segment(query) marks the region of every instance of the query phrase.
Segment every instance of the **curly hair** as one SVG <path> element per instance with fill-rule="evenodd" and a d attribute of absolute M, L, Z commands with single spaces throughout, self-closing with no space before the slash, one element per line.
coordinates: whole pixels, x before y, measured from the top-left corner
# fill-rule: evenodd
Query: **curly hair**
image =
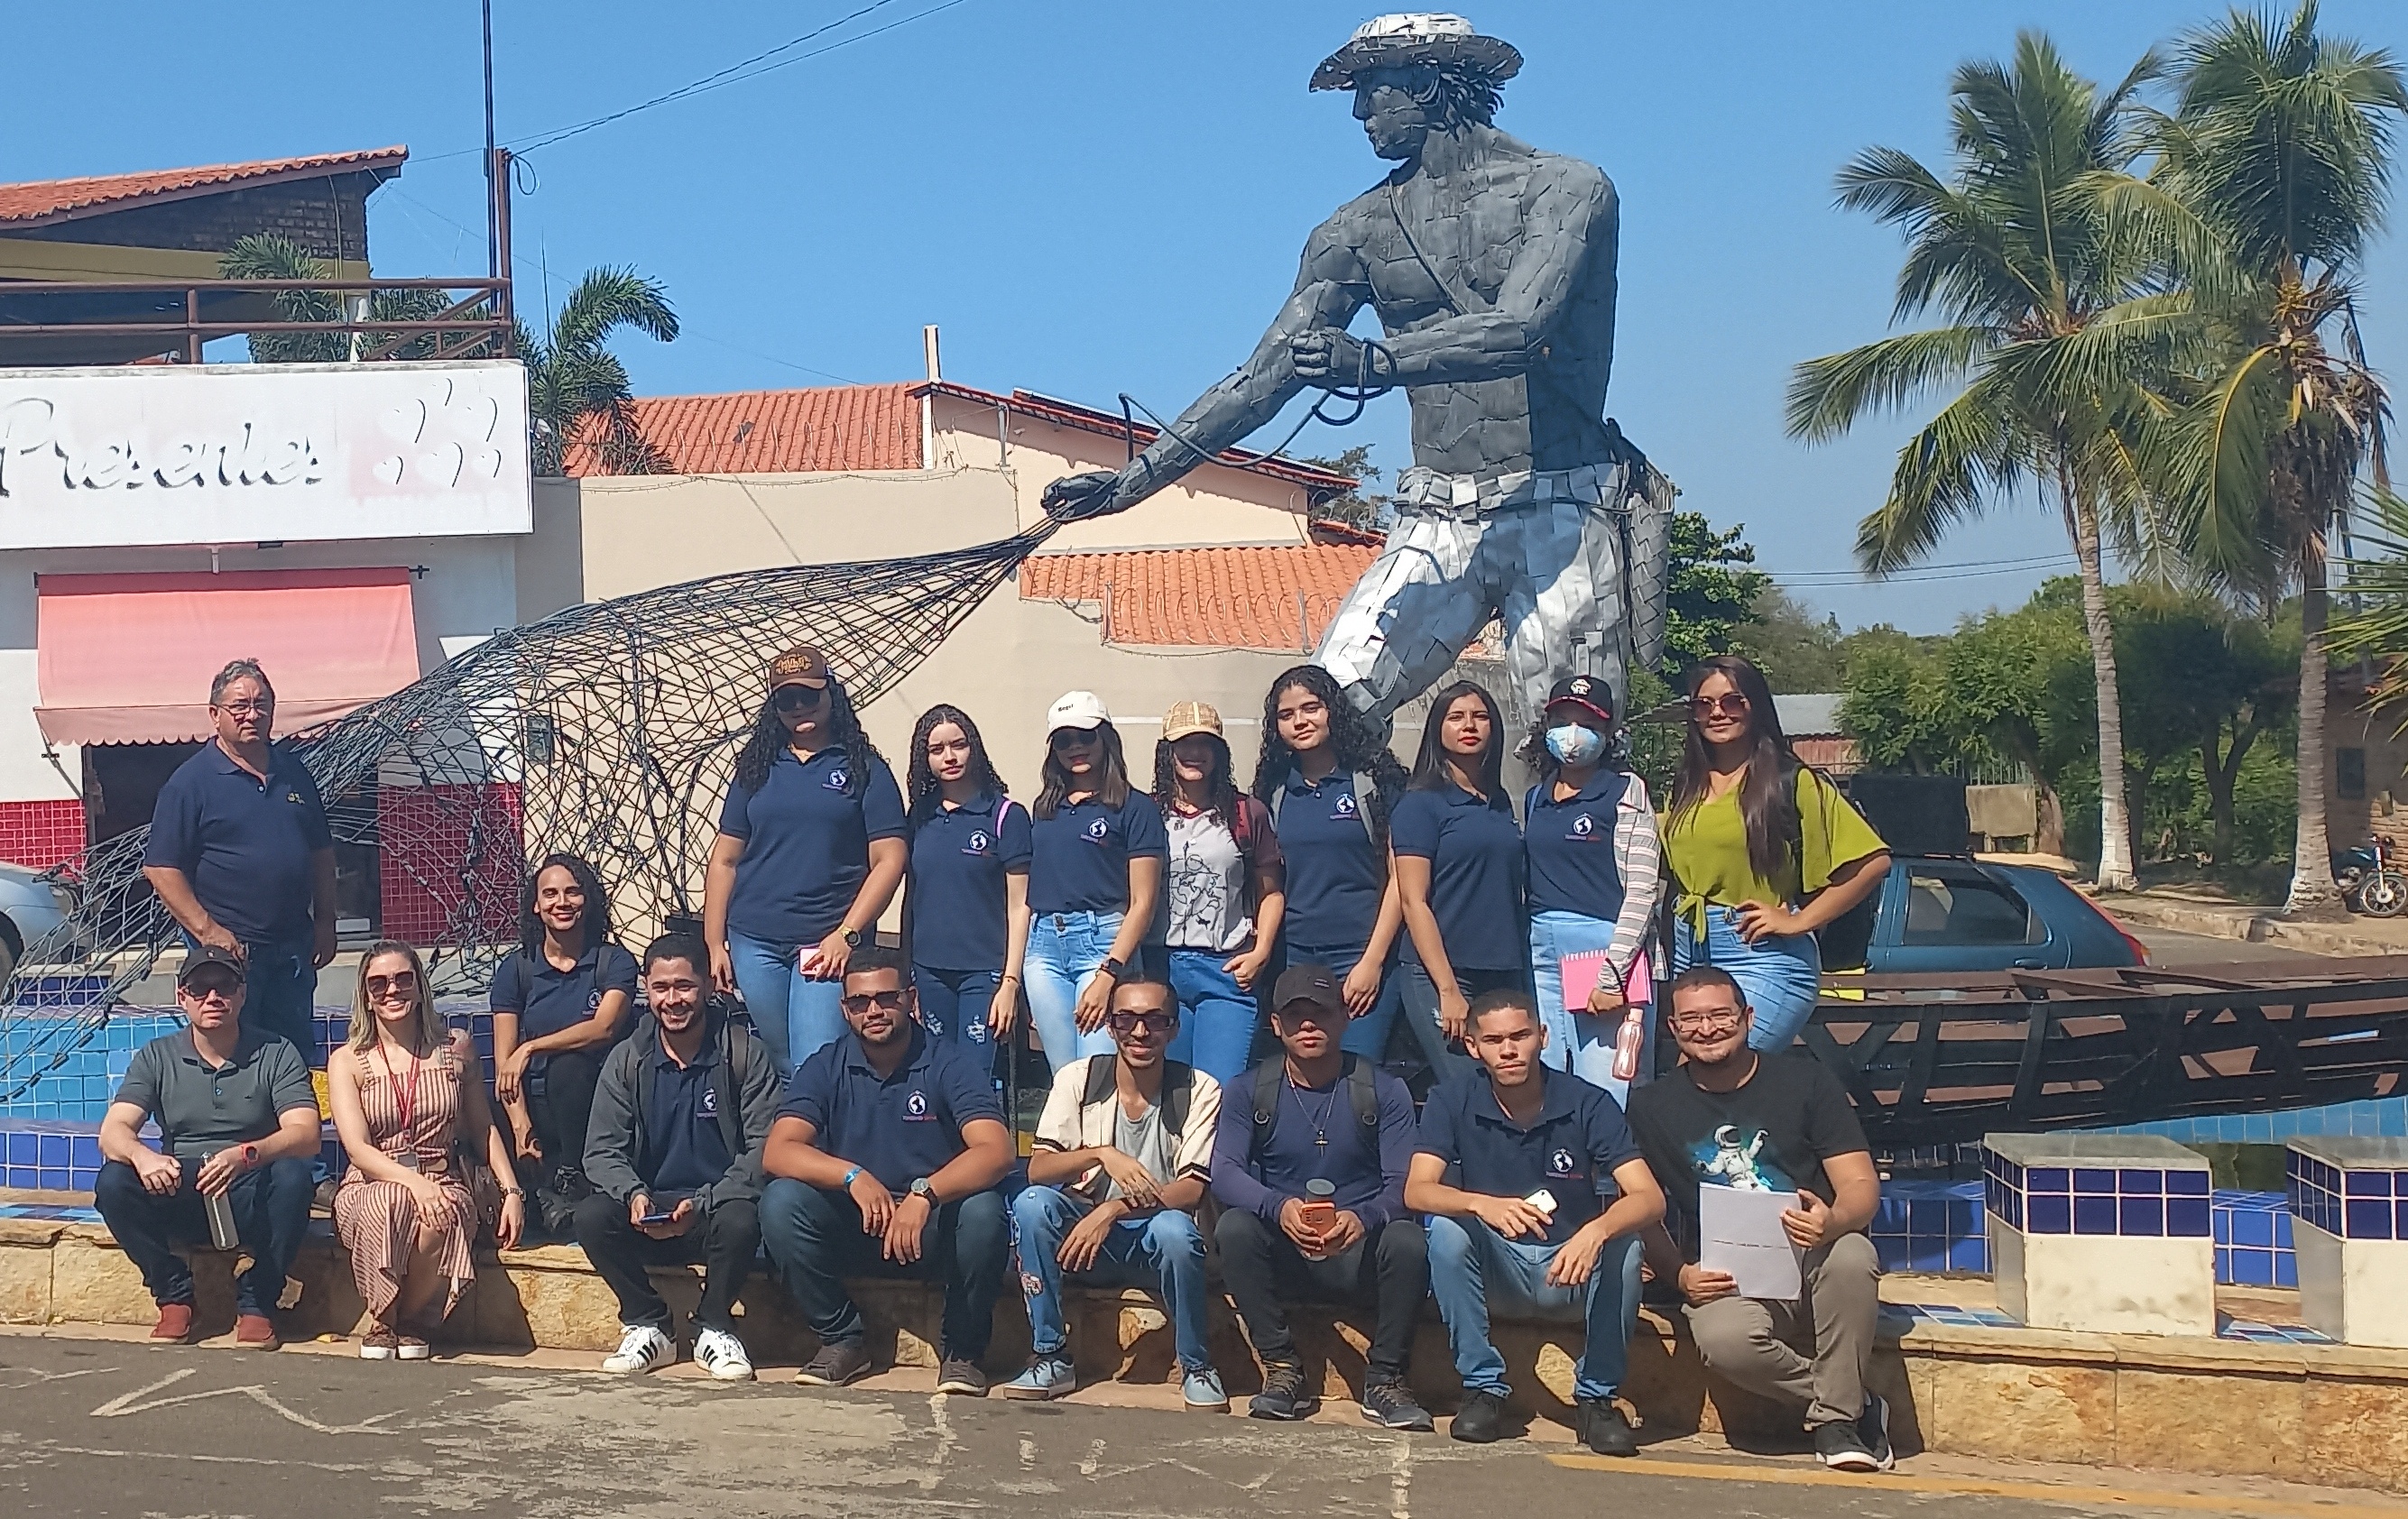
<path fill-rule="evenodd" d="M 581 856 L 560 851 L 546 855 L 538 867 L 527 875 L 522 888 L 519 923 L 521 947 L 529 961 L 540 964 L 547 929 L 536 911 L 538 883 L 544 872 L 555 867 L 566 870 L 584 893 L 585 905 L 580 925 L 583 950 L 590 951 L 609 939 L 609 899 L 595 867 Z"/>
<path fill-rule="evenodd" d="M 1299 688 L 1319 698 L 1328 711 L 1329 741 L 1340 771 L 1369 775 L 1375 795 L 1357 798 L 1370 819 L 1375 844 L 1384 851 L 1386 821 L 1395 801 L 1408 786 L 1405 768 L 1395 757 L 1376 724 L 1348 703 L 1334 676 L 1317 665 L 1306 664 L 1291 667 L 1274 680 L 1264 697 L 1262 735 L 1252 794 L 1267 806 L 1297 765 L 1297 753 L 1279 734 L 1278 709 L 1283 693 Z"/>
<path fill-rule="evenodd" d="M 924 711 L 914 725 L 907 768 L 908 814 L 917 820 L 937 811 L 942 801 L 942 784 L 935 777 L 927 756 L 928 740 L 936 727 L 950 723 L 959 727 L 970 750 L 967 776 L 980 788 L 997 797 L 1008 795 L 1008 786 L 993 765 L 977 725 L 961 708 L 940 703 Z"/>
<path fill-rule="evenodd" d="M 829 699 L 825 728 L 834 746 L 843 749 L 846 756 L 845 793 L 859 797 L 872 764 L 883 764 L 882 756 L 867 736 L 844 685 L 831 674 L 827 689 Z M 763 702 L 751 733 L 738 759 L 735 771 L 736 782 L 756 795 L 766 783 L 772 765 L 791 745 L 791 732 L 775 706 L 773 691 Z"/>

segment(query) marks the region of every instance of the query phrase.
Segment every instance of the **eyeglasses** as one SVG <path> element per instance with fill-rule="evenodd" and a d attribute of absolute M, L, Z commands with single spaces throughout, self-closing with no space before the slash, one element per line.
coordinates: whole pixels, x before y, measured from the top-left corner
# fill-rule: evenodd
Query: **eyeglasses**
<path fill-rule="evenodd" d="M 1751 703 L 1744 695 L 1734 692 L 1717 695 L 1700 695 L 1691 697 L 1690 704 L 1693 713 L 1699 718 L 1711 718 L 1718 713 L 1730 716 L 1742 716 L 1751 709 Z"/>
<path fill-rule="evenodd" d="M 380 1001 L 393 998 L 415 998 L 419 983 L 418 977 L 412 972 L 404 972 L 390 976 L 369 976 L 365 983 L 370 999 Z"/>
<path fill-rule="evenodd" d="M 1105 1021 L 1113 1033 L 1125 1035 L 1147 1031 L 1167 1032 L 1176 1025 L 1176 1014 L 1168 1010 L 1126 1010 L 1111 1012 Z"/>
<path fill-rule="evenodd" d="M 1676 1032 L 1694 1035 L 1736 1030 L 1742 1019 L 1742 1012 L 1735 1008 L 1672 1014 L 1668 1021 Z"/>
<path fill-rule="evenodd" d="M 899 989 L 846 996 L 840 1000 L 845 1012 L 858 1014 L 870 1010 L 873 1006 L 882 1010 L 899 1011 L 903 1005 L 904 992 Z"/>
<path fill-rule="evenodd" d="M 232 701 L 217 704 L 218 709 L 233 715 L 242 716 L 270 713 L 274 706 L 273 698 L 261 698 Z"/>
<path fill-rule="evenodd" d="M 818 707 L 826 697 L 826 689 L 795 685 L 781 687 L 773 693 L 771 700 L 774 709 L 782 712 L 808 710 Z"/>

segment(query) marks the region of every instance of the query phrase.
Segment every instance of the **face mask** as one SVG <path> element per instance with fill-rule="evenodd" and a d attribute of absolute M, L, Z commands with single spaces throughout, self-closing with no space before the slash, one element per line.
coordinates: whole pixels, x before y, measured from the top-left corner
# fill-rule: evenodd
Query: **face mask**
<path fill-rule="evenodd" d="M 1598 759 L 1604 748 L 1604 738 L 1584 725 L 1568 724 L 1550 728 L 1545 735 L 1546 748 L 1560 763 L 1574 766 L 1586 766 Z"/>

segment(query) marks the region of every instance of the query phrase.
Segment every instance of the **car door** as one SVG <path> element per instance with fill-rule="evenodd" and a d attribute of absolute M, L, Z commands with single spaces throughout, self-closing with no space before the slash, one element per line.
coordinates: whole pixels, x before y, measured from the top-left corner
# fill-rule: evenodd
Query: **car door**
<path fill-rule="evenodd" d="M 2068 948 L 2012 883 L 1971 860 L 1908 858 L 1894 863 L 1869 963 L 1871 970 L 1902 973 L 1998 972 L 2019 968 L 2063 967 Z"/>

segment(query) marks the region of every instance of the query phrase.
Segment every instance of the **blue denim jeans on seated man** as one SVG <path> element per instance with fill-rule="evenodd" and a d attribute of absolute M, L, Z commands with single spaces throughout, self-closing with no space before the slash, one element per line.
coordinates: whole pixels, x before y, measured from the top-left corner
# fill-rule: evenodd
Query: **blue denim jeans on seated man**
<path fill-rule="evenodd" d="M 824 1190 L 787 1177 L 769 1182 L 758 1208 L 762 1240 L 778 1276 L 823 1344 L 858 1343 L 867 1336 L 867 1325 L 844 1283 L 851 1277 L 910 1278 L 943 1285 L 940 1354 L 947 1359 L 983 1359 L 993 1329 L 993 1309 L 1010 1248 L 1005 1205 L 1000 1193 L 989 1189 L 938 1207 L 923 1230 L 921 1257 L 905 1266 L 884 1258 L 882 1237 L 864 1233 L 860 1207 L 848 1193 Z"/>
<path fill-rule="evenodd" d="M 1076 1008 L 1080 991 L 1110 954 L 1123 920 L 1123 913 L 1073 911 L 1036 914 L 1030 929 L 1024 963 L 1025 989 L 1032 1020 L 1052 1068 L 1056 1070 L 1082 1057 L 1112 1052 L 1116 1048 L 1103 1026 L 1082 1035 L 1077 1027 Z"/>
<path fill-rule="evenodd" d="M 729 947 L 734 974 L 749 1016 L 783 1079 L 812 1053 L 847 1032 L 841 1011 L 841 982 L 802 977 L 797 970 L 799 948 L 759 940 L 730 931 Z"/>
<path fill-rule="evenodd" d="M 95 1205 L 158 1305 L 194 1302 L 194 1276 L 189 1263 L 172 1250 L 175 1243 L 207 1244 L 211 1240 L 204 1201 L 194 1183 L 202 1163 L 186 1157 L 177 1191 L 165 1197 L 149 1192 L 131 1164 L 113 1160 L 104 1163 L 95 1180 Z M 312 1162 L 305 1157 L 273 1160 L 234 1178 L 227 1194 L 240 1245 L 253 1264 L 236 1280 L 237 1310 L 245 1313 L 270 1313 L 282 1295 L 291 1266 L 307 1235 L 314 1186 Z"/>
<path fill-rule="evenodd" d="M 1575 1374 L 1575 1396 L 1584 1400 L 1610 1398 L 1622 1385 L 1640 1296 L 1640 1240 L 1635 1237 L 1617 1238 L 1607 1242 L 1586 1284 L 1576 1288 L 1549 1285 L 1545 1273 L 1559 1247 L 1537 1241 L 1508 1240 L 1480 1220 L 1431 1216 L 1427 1221 L 1430 1284 L 1446 1326 L 1455 1367 L 1466 1390 L 1508 1395 L 1504 1360 L 1490 1339 L 1491 1314 L 1516 1320 L 1585 1320 L 1586 1337 Z"/>
<path fill-rule="evenodd" d="M 1081 1283 L 1153 1285 L 1172 1322 L 1177 1355 L 1182 1369 L 1210 1369 L 1204 1239 L 1193 1213 L 1166 1208 L 1149 1217 L 1124 1221 L 1112 1228 L 1098 1250 L 1094 1267 L 1070 1278 Z M 1060 1246 L 1091 1206 L 1054 1186 L 1031 1184 L 1017 1195 L 1010 1207 L 1018 1230 L 1021 1286 L 1026 1297 L 1034 1354 L 1041 1357 L 1065 1354 L 1067 1332 L 1061 1295 L 1066 1273 L 1059 1264 Z"/>

